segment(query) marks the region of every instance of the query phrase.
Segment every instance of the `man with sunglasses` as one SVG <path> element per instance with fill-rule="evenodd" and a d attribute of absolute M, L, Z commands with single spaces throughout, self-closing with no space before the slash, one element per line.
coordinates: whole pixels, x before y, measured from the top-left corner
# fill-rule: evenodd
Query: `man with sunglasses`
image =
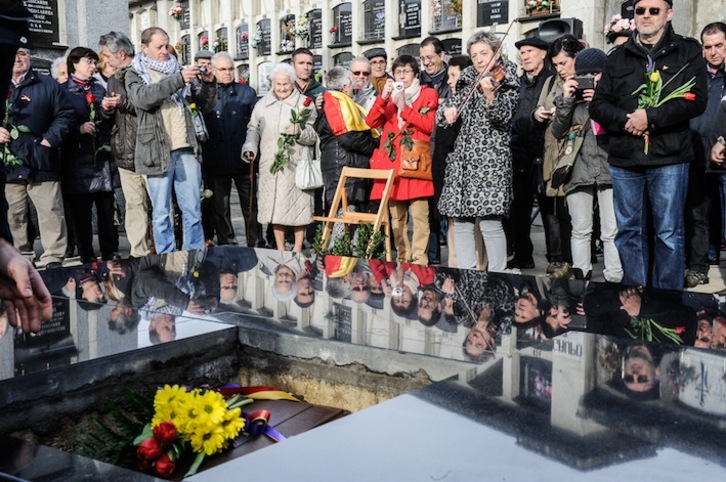
<path fill-rule="evenodd" d="M 703 112 L 707 101 L 706 70 L 699 43 L 695 40 L 677 35 L 670 24 L 674 15 L 672 0 L 633 0 L 636 30 L 625 44 L 613 50 L 606 62 L 602 77 L 590 106 L 590 113 L 603 142 L 609 137 L 609 163 L 613 184 L 614 205 L 618 230 L 616 242 L 624 270 L 623 284 L 682 290 L 684 282 L 684 208 L 687 191 L 689 165 L 694 159 L 693 145 L 690 138 L 689 121 Z M 694 78 L 694 84 L 687 98 L 679 97 L 652 108 L 639 107 L 640 86 L 662 79 L 661 99 Z M 646 205 L 652 213 L 652 231 L 656 238 L 652 254 L 649 247 Z"/>
<path fill-rule="evenodd" d="M 371 63 L 367 58 L 362 56 L 354 59 L 351 63 L 350 69 L 353 75 L 353 101 L 363 109 L 364 113 L 368 112 L 372 106 L 378 93 L 373 86 L 370 80 L 371 76 Z"/>

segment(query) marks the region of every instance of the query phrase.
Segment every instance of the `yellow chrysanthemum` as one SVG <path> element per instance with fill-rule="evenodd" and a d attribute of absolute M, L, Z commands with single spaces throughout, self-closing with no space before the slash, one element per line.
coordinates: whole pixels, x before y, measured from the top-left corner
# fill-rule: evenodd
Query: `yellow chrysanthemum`
<path fill-rule="evenodd" d="M 186 388 L 182 386 L 176 385 L 170 386 L 166 384 L 163 388 L 157 391 L 154 400 L 154 409 L 159 411 L 160 407 L 165 407 L 175 402 L 180 397 L 182 397 L 187 394 Z"/>
<path fill-rule="evenodd" d="M 224 418 L 227 409 L 227 405 L 225 399 L 220 393 L 213 391 L 206 391 L 206 392 L 195 395 L 194 404 L 200 417 L 206 418 L 209 424 L 217 425 L 221 423 Z"/>
<path fill-rule="evenodd" d="M 226 440 L 224 435 L 224 431 L 221 426 L 216 426 L 206 431 L 197 431 L 191 434 L 189 438 L 193 450 L 198 453 L 203 452 L 207 455 L 212 455 L 222 450 L 226 444 Z"/>
<path fill-rule="evenodd" d="M 650 74 L 650 81 L 654 83 L 658 82 L 659 78 L 660 78 L 659 73 L 658 71 L 655 71 Z"/>
<path fill-rule="evenodd" d="M 224 419 L 221 425 L 226 439 L 232 439 L 238 436 L 238 435 L 245 425 L 245 419 L 241 415 L 241 408 L 236 408 L 226 412 Z"/>

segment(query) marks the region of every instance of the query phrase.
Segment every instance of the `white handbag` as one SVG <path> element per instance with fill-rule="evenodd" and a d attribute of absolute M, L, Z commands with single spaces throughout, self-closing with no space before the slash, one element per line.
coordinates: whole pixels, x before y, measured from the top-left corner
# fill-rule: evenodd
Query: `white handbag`
<path fill-rule="evenodd" d="M 310 190 L 319 188 L 324 185 L 320 161 L 312 159 L 309 152 L 311 149 L 305 148 L 300 159 L 298 161 L 296 169 L 295 178 L 296 187 L 301 190 Z"/>

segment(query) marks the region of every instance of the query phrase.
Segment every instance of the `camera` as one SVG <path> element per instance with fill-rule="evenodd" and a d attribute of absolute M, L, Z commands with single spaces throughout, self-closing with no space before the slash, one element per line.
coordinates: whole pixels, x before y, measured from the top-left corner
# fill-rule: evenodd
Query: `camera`
<path fill-rule="evenodd" d="M 394 92 L 398 92 L 403 91 L 404 87 L 403 82 L 393 82 L 393 90 Z"/>
<path fill-rule="evenodd" d="M 594 89 L 595 87 L 594 81 L 594 77 L 588 76 L 578 76 L 574 78 L 577 84 L 576 90 L 583 90 Z"/>
<path fill-rule="evenodd" d="M 198 66 L 198 67 L 200 75 L 207 75 L 209 71 L 208 67 L 204 65 L 203 65 Z"/>

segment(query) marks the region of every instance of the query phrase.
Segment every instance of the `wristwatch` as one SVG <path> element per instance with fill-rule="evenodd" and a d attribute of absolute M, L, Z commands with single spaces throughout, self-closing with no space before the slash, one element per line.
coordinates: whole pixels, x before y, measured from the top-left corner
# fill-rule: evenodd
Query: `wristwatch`
<path fill-rule="evenodd" d="M 720 136 L 717 138 L 717 142 L 723 146 L 726 147 L 726 139 L 724 139 L 724 136 Z"/>

